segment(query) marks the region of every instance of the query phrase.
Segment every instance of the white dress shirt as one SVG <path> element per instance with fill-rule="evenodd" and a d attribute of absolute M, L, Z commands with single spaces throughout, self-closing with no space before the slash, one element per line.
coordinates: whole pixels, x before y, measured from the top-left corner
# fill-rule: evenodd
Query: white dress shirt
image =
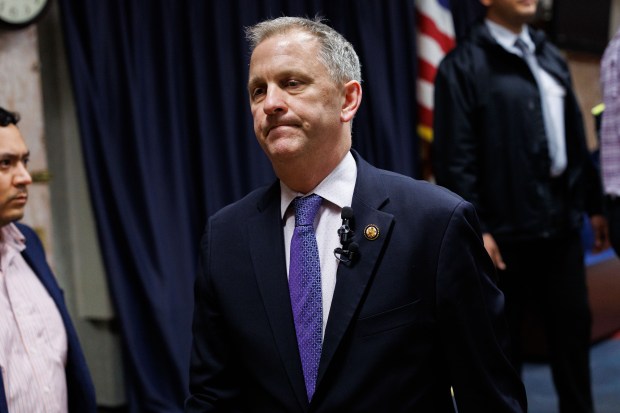
<path fill-rule="evenodd" d="M 357 174 L 357 165 L 352 155 L 349 151 L 338 166 L 318 185 L 307 194 L 316 194 L 322 197 L 323 201 L 315 219 L 315 232 L 318 246 L 321 271 L 321 279 L 323 314 L 323 335 L 324 335 L 336 283 L 336 274 L 339 262 L 334 255 L 334 249 L 340 247 L 338 231 L 342 223 L 340 214 L 343 207 L 351 205 Z M 290 244 L 295 224 L 294 209 L 289 207 L 294 198 L 305 195 L 295 192 L 281 182 L 281 212 L 282 216 L 286 257 L 287 273 L 290 263 Z"/>

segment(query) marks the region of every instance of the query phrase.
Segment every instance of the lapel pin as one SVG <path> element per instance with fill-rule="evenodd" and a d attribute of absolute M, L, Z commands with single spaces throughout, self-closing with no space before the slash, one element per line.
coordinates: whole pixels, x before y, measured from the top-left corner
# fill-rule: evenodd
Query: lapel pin
<path fill-rule="evenodd" d="M 376 240 L 379 236 L 379 229 L 377 225 L 373 224 L 370 224 L 366 226 L 364 230 L 364 234 L 365 238 L 371 241 Z"/>

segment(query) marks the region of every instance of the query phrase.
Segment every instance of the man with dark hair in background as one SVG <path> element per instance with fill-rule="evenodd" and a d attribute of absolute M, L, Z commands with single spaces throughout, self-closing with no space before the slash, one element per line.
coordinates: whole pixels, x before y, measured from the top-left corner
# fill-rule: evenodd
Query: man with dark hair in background
<path fill-rule="evenodd" d="M 18 116 L 0 107 L 0 369 L 0 413 L 31 413 L 38 412 L 61 413 L 96 413 L 95 390 L 75 330 L 69 317 L 62 293 L 46 261 L 44 249 L 39 239 L 31 227 L 15 222 L 22 218 L 28 197 L 28 186 L 33 182 L 27 168 L 29 152 L 17 126 Z"/>
<path fill-rule="evenodd" d="M 602 214 L 602 194 L 598 175 L 587 148 L 582 116 L 572 86 L 568 67 L 558 50 L 547 41 L 543 33 L 531 29 L 527 23 L 535 17 L 538 0 L 480 0 L 486 8 L 486 19 L 472 28 L 470 33 L 439 65 L 435 87 L 435 113 L 433 154 L 436 183 L 452 190 L 474 204 L 480 219 L 485 247 L 498 269 L 499 285 L 506 297 L 506 309 L 511 329 L 514 365 L 520 370 L 522 365 L 521 342 L 522 315 L 525 304 L 533 302 L 542 313 L 554 383 L 559 396 L 560 411 L 585 413 L 593 410 L 589 364 L 591 318 L 586 287 L 583 247 L 580 234 L 584 213 L 589 214 L 595 238 L 595 250 L 607 248 L 607 224 Z"/>

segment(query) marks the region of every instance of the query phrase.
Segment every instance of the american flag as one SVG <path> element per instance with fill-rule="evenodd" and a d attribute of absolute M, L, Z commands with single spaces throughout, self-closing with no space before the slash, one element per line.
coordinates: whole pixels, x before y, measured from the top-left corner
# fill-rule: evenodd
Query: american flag
<path fill-rule="evenodd" d="M 449 0 L 414 0 L 416 8 L 416 20 L 418 64 L 417 96 L 418 110 L 418 136 L 431 143 L 433 134 L 432 129 L 433 121 L 434 95 L 434 81 L 438 65 L 448 51 L 455 47 L 455 33 Z"/>

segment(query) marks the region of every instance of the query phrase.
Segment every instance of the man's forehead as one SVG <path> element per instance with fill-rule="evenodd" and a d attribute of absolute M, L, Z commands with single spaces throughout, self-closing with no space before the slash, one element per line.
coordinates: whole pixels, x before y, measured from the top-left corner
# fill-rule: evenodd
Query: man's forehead
<path fill-rule="evenodd" d="M 2 153 L 9 152 L 13 153 L 20 154 L 28 152 L 28 150 L 24 140 L 19 129 L 13 124 L 11 124 L 0 128 L 0 152 Z"/>
<path fill-rule="evenodd" d="M 266 39 L 257 45 L 252 54 L 250 61 L 250 75 L 257 68 L 262 68 L 266 67 L 273 69 L 277 66 L 283 66 L 277 69 L 285 70 L 292 65 L 298 64 L 302 66 L 306 66 L 316 59 L 314 46 L 317 46 L 317 38 L 304 32 L 299 32 L 300 36 L 296 33 L 288 34 L 278 34 Z"/>
<path fill-rule="evenodd" d="M 251 57 L 254 57 L 258 53 L 263 52 L 265 47 L 277 50 L 285 50 L 289 48 L 293 50 L 298 47 L 299 42 L 304 44 L 304 48 L 311 47 L 318 42 L 318 38 L 314 35 L 305 31 L 297 29 L 293 29 L 283 32 L 275 33 L 267 37 L 257 44 L 252 53 Z"/>

